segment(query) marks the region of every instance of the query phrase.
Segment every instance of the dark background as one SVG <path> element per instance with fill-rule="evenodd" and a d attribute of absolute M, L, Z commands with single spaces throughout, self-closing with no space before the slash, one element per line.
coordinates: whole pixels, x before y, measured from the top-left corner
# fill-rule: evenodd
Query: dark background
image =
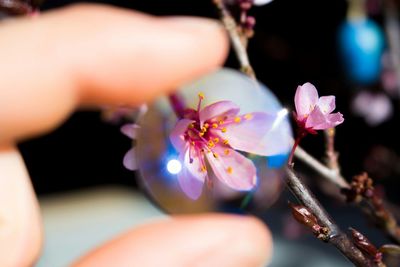
<path fill-rule="evenodd" d="M 340 152 L 340 160 L 344 174 L 349 177 L 365 169 L 365 160 L 371 156 L 370 150 L 377 145 L 381 145 L 391 153 L 391 161 L 382 163 L 388 172 L 378 177 L 378 183 L 385 185 L 390 198 L 395 200 L 398 174 L 395 167 L 398 160 L 396 151 L 400 151 L 397 126 L 399 119 L 398 100 L 392 99 L 395 111 L 393 117 L 386 122 L 376 127 L 370 127 L 361 118 L 353 116 L 350 111 L 350 101 L 357 88 L 344 78 L 336 44 L 337 29 L 344 19 L 346 12 L 346 1 L 331 0 L 327 1 L 313 0 L 294 1 L 290 0 L 276 0 L 268 5 L 254 8 L 249 12 L 257 17 L 256 33 L 249 46 L 250 59 L 259 78 L 265 84 L 275 93 L 285 106 L 292 108 L 294 93 L 297 86 L 309 81 L 316 85 L 322 95 L 333 94 L 337 95 L 337 108 L 345 115 L 345 123 L 337 128 L 337 148 Z M 130 140 L 119 133 L 119 127 L 105 123 L 101 120 L 98 112 L 77 112 L 63 126 L 48 135 L 24 142 L 20 146 L 31 176 L 35 190 L 40 195 L 104 184 L 120 184 L 135 186 L 135 175 L 122 167 L 122 157 L 129 148 Z M 141 11 L 156 15 L 190 15 L 217 18 L 217 13 L 210 0 L 193 1 L 159 0 L 133 1 L 111 0 L 101 2 Z M 323 156 L 323 134 L 313 137 L 307 137 L 302 145 L 318 157 Z M 49 0 L 42 5 L 43 10 L 64 6 L 79 1 L 57 0 Z M 237 64 L 235 57 L 231 53 L 225 65 L 236 68 Z M 382 19 L 378 13 L 372 17 L 380 24 Z M 378 84 L 373 86 L 375 91 L 380 88 Z"/>

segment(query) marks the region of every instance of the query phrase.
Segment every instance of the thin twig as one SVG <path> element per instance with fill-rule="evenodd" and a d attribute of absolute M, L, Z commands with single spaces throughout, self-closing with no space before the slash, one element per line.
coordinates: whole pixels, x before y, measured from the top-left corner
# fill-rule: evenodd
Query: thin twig
<path fill-rule="evenodd" d="M 255 73 L 250 63 L 246 49 L 246 47 L 243 42 L 243 37 L 239 35 L 238 27 L 237 24 L 227 8 L 223 0 L 213 0 L 220 13 L 221 20 L 229 34 L 233 48 L 237 56 L 240 65 L 241 71 L 248 75 L 250 78 L 256 79 Z"/>
<path fill-rule="evenodd" d="M 392 0 L 383 0 L 384 8 L 384 26 L 387 37 L 388 42 L 389 52 L 390 59 L 394 69 L 396 78 L 397 93 L 400 97 L 400 28 L 398 20 L 399 16 L 396 3 Z"/>
<path fill-rule="evenodd" d="M 313 169 L 323 177 L 339 187 L 340 189 L 345 188 L 350 188 L 349 184 L 343 176 L 335 171 L 327 167 L 319 161 L 309 154 L 303 149 L 299 146 L 296 150 L 294 154 L 297 158 L 306 164 Z"/>
<path fill-rule="evenodd" d="M 339 175 L 340 171 L 340 166 L 338 162 L 338 153 L 335 149 L 335 128 L 330 128 L 324 131 L 326 143 L 326 156 L 327 166 L 332 170 L 338 173 Z"/>
<path fill-rule="evenodd" d="M 363 201 L 352 202 L 356 205 L 371 219 L 378 228 L 382 229 L 388 237 L 400 245 L 400 228 L 394 216 L 382 199 L 374 193 L 372 197 L 361 196 Z M 330 169 L 313 157 L 300 147 L 299 146 L 296 150 L 294 155 L 321 175 L 321 177 L 325 178 L 337 186 L 342 190 L 347 190 L 351 189 L 351 186 L 341 174 L 334 170 Z"/>

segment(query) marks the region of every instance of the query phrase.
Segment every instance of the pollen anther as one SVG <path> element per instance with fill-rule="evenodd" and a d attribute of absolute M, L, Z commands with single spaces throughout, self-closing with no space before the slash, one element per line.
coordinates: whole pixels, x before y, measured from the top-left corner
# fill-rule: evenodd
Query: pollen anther
<path fill-rule="evenodd" d="M 249 120 L 253 118 L 253 114 L 249 114 L 251 113 L 247 114 L 243 117 L 247 120 Z"/>
<path fill-rule="evenodd" d="M 215 145 L 213 141 L 211 139 L 208 143 L 208 147 L 211 148 L 215 147 Z"/>
<path fill-rule="evenodd" d="M 232 174 L 233 170 L 233 168 L 229 166 L 226 170 L 228 174 Z"/>

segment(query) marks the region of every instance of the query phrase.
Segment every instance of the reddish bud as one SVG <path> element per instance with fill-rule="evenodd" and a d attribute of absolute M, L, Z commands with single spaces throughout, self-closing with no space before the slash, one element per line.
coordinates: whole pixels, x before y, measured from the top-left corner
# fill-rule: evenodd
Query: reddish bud
<path fill-rule="evenodd" d="M 363 235 L 359 232 L 353 228 L 349 228 L 354 244 L 361 250 L 368 255 L 374 258 L 381 258 L 381 254 L 373 244 Z"/>
<path fill-rule="evenodd" d="M 246 19 L 246 20 L 245 24 L 246 28 L 253 29 L 256 23 L 255 17 L 251 16 L 248 16 Z"/>
<path fill-rule="evenodd" d="M 301 205 L 295 205 L 291 203 L 289 203 L 290 208 L 291 207 L 294 218 L 300 223 L 312 229 L 314 233 L 318 233 L 321 228 L 316 217 L 305 207 Z"/>

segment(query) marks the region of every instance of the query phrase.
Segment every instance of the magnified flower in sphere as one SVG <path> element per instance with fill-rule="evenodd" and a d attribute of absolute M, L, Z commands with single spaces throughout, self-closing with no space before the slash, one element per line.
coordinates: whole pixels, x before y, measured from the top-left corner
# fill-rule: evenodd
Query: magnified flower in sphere
<path fill-rule="evenodd" d="M 211 170 L 222 183 L 236 190 L 244 191 L 253 189 L 257 183 L 256 167 L 254 163 L 236 150 L 263 156 L 268 156 L 268 144 L 263 138 L 273 124 L 275 116 L 262 112 L 255 112 L 244 114 L 239 114 L 240 110 L 239 106 L 230 101 L 220 101 L 201 108 L 201 103 L 204 98 L 203 94 L 199 94 L 199 101 L 197 109 L 186 109 L 184 115 L 177 123 L 170 135 L 170 140 L 174 147 L 179 153 L 179 158 L 183 166 L 182 170 L 178 174 L 178 179 L 180 186 L 185 194 L 192 199 L 196 199 L 201 195 L 204 182 L 209 186 L 213 186 L 209 174 Z"/>

